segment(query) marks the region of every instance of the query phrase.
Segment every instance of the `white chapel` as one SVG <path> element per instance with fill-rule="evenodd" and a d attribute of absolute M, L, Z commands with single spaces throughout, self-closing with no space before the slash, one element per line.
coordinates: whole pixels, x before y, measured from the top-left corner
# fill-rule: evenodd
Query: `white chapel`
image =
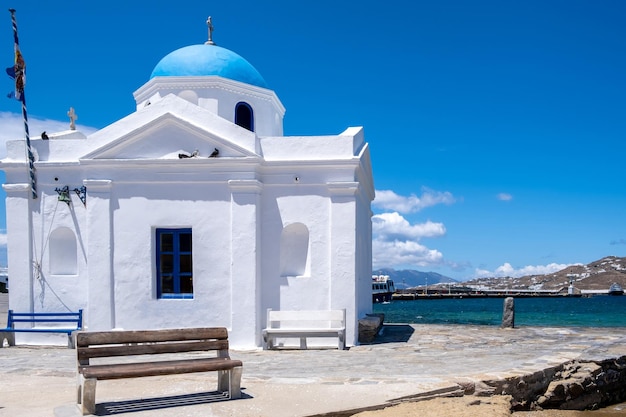
<path fill-rule="evenodd" d="M 232 348 L 259 348 L 267 309 L 304 310 L 347 309 L 346 345 L 358 344 L 358 320 L 371 311 L 372 230 L 370 209 L 374 191 L 369 149 L 361 127 L 351 127 L 336 136 L 283 136 L 284 107 L 275 92 L 268 86 L 258 71 L 240 55 L 213 43 L 211 28 L 207 43 L 184 47 L 166 55 L 154 68 L 148 81 L 135 92 L 136 111 L 89 136 L 75 129 L 73 111 L 69 130 L 30 139 L 35 161 L 37 197 L 32 197 L 25 139 L 7 142 L 7 157 L 0 162 L 5 177 L 10 290 L 8 307 L 18 312 L 62 312 L 83 309 L 85 330 L 95 330 L 227 326 Z M 17 341 L 25 344 L 42 335 L 18 332 Z"/>

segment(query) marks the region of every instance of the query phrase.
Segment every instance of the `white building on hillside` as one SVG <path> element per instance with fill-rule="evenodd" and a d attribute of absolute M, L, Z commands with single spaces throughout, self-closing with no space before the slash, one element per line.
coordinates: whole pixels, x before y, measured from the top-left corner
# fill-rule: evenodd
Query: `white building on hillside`
<path fill-rule="evenodd" d="M 49 139 L 32 138 L 39 198 L 31 198 L 25 139 L 7 143 L 7 156 L 0 164 L 6 176 L 9 275 L 11 279 L 9 304 L 16 312 L 84 310 L 85 329 L 91 330 L 221 326 L 229 328 L 231 346 L 241 348 L 260 347 L 266 309 L 347 309 L 347 345 L 358 342 L 358 319 L 371 311 L 371 203 L 374 193 L 369 151 L 362 128 L 353 127 L 336 136 L 283 137 L 284 106 L 256 70 L 238 54 L 209 42 L 181 48 L 164 57 L 155 67 L 149 80 L 134 93 L 137 111 L 88 136 L 74 130 L 48 134 Z M 16 342 L 29 343 L 35 335 L 19 332 Z"/>

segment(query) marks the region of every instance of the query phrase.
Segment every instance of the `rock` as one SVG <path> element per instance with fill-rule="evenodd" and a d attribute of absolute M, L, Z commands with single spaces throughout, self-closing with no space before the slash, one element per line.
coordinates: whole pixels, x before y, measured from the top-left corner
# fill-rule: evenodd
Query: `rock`
<path fill-rule="evenodd" d="M 464 380 L 456 380 L 455 382 L 463 391 L 464 395 L 472 395 L 475 391 L 475 385 L 476 381 L 467 379 L 462 379 Z"/>
<path fill-rule="evenodd" d="M 585 391 L 584 387 L 579 383 L 575 382 L 577 383 L 573 383 L 568 386 L 568 392 L 572 398 L 576 398 L 582 395 Z"/>
<path fill-rule="evenodd" d="M 626 401 L 626 356 L 600 361 L 592 361 L 574 360 L 555 367 L 551 367 L 535 373 L 501 379 L 486 380 L 473 383 L 465 380 L 457 383 L 464 388 L 466 395 L 470 393 L 475 396 L 504 395 L 509 395 L 513 398 L 512 407 L 515 411 L 552 409 L 573 410 L 587 410 L 600 408 Z"/>
<path fill-rule="evenodd" d="M 481 381 L 482 382 L 477 382 L 475 385 L 475 390 L 474 395 L 477 396 L 484 396 L 486 397 L 495 395 L 497 393 L 494 387 L 490 386 L 485 383 Z"/>
<path fill-rule="evenodd" d="M 514 297 L 507 297 L 504 301 L 503 311 L 503 315 L 501 327 L 506 328 L 514 328 L 514 319 L 515 315 L 514 306 Z"/>
<path fill-rule="evenodd" d="M 556 374 L 554 380 L 552 380 L 543 394 L 538 396 L 535 401 L 535 405 L 545 409 L 551 408 L 555 409 L 576 410 L 595 409 L 626 400 L 626 356 L 621 358 L 599 362 L 585 362 L 573 361 L 564 365 L 562 371 Z"/>
<path fill-rule="evenodd" d="M 384 314 L 380 313 L 381 314 L 367 314 L 366 317 L 359 319 L 358 333 L 358 337 L 359 343 L 370 343 L 374 341 L 376 337 L 383 325 L 384 319 Z"/>

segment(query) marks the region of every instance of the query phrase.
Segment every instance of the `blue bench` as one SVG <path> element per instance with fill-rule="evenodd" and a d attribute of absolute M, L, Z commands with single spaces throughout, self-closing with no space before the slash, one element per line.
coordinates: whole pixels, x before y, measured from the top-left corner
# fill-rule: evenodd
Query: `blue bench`
<path fill-rule="evenodd" d="M 5 338 L 10 346 L 15 346 L 15 332 L 43 333 L 66 333 L 68 337 L 68 348 L 74 348 L 74 342 L 73 333 L 82 329 L 83 324 L 82 309 L 77 312 L 53 313 L 17 313 L 12 310 L 8 310 L 7 328 L 0 329 L 0 348 L 3 347 Z M 73 326 L 62 326 L 48 325 L 55 323 L 68 323 Z M 23 327 L 19 325 L 16 328 L 16 323 L 23 323 L 30 324 L 30 327 Z M 45 327 L 39 325 L 43 323 Z"/>

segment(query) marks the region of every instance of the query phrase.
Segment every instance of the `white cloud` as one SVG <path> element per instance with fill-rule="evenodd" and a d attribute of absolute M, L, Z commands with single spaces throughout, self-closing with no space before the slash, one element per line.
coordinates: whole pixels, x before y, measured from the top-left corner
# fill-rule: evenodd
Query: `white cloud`
<path fill-rule="evenodd" d="M 513 196 L 511 194 L 505 193 L 500 193 L 497 195 L 497 199 L 501 201 L 509 201 L 513 200 Z"/>
<path fill-rule="evenodd" d="M 542 275 L 554 273 L 562 270 L 574 264 L 563 264 L 551 263 L 547 265 L 529 265 L 517 269 L 507 262 L 492 271 L 476 268 L 474 276 L 476 278 L 503 277 L 512 277 L 514 278 L 531 275 Z"/>
<path fill-rule="evenodd" d="M 372 219 L 373 245 L 373 262 L 374 268 L 407 266 L 408 267 L 438 265 L 443 262 L 443 256 L 441 252 L 429 248 L 419 243 L 420 239 L 426 237 L 436 237 L 443 236 L 446 232 L 443 224 L 429 221 L 419 224 L 412 224 L 397 212 L 374 215 Z"/>
<path fill-rule="evenodd" d="M 414 194 L 408 196 L 401 196 L 390 190 L 377 190 L 373 206 L 387 212 L 376 214 L 372 217 L 373 247 L 373 268 L 388 267 L 405 267 L 410 268 L 440 265 L 444 262 L 442 253 L 437 250 L 428 248 L 419 242 L 423 238 L 439 237 L 445 235 L 446 229 L 443 223 L 429 221 L 413 224 L 401 214 L 413 213 L 438 204 L 453 204 L 456 200 L 451 193 L 434 191 L 427 188 L 422 188 L 422 195 L 418 197 Z"/>
<path fill-rule="evenodd" d="M 413 213 L 421 210 L 424 208 L 440 204 L 451 204 L 455 202 L 454 196 L 449 192 L 434 191 L 424 187 L 422 190 L 421 198 L 412 193 L 409 197 L 401 196 L 390 190 L 377 190 L 375 199 L 372 204 L 384 210 L 391 210 L 403 213 Z"/>
<path fill-rule="evenodd" d="M 4 112 L 0 112 L 0 158 L 6 157 L 6 142 L 13 140 L 23 140 L 25 136 L 23 118 L 21 113 Z M 49 119 L 45 119 L 29 116 L 28 121 L 30 137 L 39 137 L 42 131 L 46 131 L 48 134 L 58 132 L 69 130 L 69 119 L 66 121 L 60 121 Z M 77 125 L 77 128 L 87 136 L 97 130 L 94 128 L 81 125 Z"/>
<path fill-rule="evenodd" d="M 1 230 L 3 231 L 0 231 L 0 248 L 6 248 L 7 244 L 7 235 L 5 230 Z"/>
<path fill-rule="evenodd" d="M 407 265 L 414 266 L 429 266 L 441 264 L 443 261 L 443 257 L 442 253 L 436 250 L 429 249 L 415 241 L 385 241 L 373 239 L 373 265 L 374 269 L 383 267 Z"/>
<path fill-rule="evenodd" d="M 425 223 L 411 225 L 403 216 L 396 212 L 385 213 L 374 215 L 372 219 L 373 234 L 382 240 L 388 241 L 398 239 L 407 239 L 418 240 L 424 237 L 438 237 L 444 235 L 446 232 L 445 226 L 441 223 L 430 222 L 430 220 Z"/>

